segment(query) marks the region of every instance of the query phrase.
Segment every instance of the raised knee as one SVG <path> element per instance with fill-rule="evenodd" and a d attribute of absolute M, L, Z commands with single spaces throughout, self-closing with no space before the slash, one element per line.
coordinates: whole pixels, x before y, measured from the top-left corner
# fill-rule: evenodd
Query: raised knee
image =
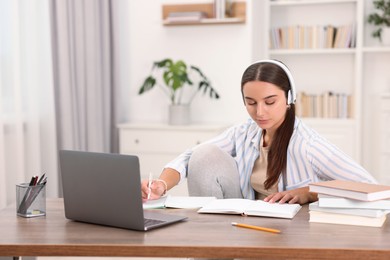
<path fill-rule="evenodd" d="M 220 148 L 217 146 L 213 144 L 203 144 L 194 149 L 194 150 L 191 156 L 191 160 L 198 159 L 196 160 L 201 160 L 207 158 L 211 158 L 209 157 L 214 155 L 214 156 L 219 153 L 222 152 Z"/>

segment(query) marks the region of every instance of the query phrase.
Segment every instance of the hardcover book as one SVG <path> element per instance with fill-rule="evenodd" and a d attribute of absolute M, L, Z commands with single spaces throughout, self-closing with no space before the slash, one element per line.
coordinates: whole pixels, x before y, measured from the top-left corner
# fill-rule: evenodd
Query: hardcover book
<path fill-rule="evenodd" d="M 171 23 L 180 22 L 198 22 L 205 18 L 207 18 L 207 15 L 203 12 L 171 12 L 173 13 L 169 13 L 168 17 L 166 18 L 167 22 Z"/>
<path fill-rule="evenodd" d="M 309 209 L 310 211 L 314 211 L 332 213 L 348 215 L 352 215 L 368 217 L 372 217 L 376 218 L 377 217 L 381 217 L 388 214 L 390 212 L 389 210 L 375 209 L 354 208 L 346 208 L 326 207 L 322 207 L 320 206 L 318 201 L 309 204 Z"/>
<path fill-rule="evenodd" d="M 358 182 L 339 180 L 334 180 L 330 181 L 318 182 L 309 184 L 309 188 L 310 192 L 322 193 L 325 194 L 342 197 L 354 199 L 364 201 L 372 201 L 390 198 L 390 186 L 383 185 Z"/>
<path fill-rule="evenodd" d="M 373 209 L 390 210 L 390 200 L 388 199 L 372 201 L 362 201 L 340 197 L 323 194 L 318 194 L 318 202 L 320 207 L 341 208 L 352 209 L 350 208 L 361 209 Z"/>
<path fill-rule="evenodd" d="M 333 213 L 314 211 L 309 211 L 310 219 L 309 217 L 309 222 L 322 223 L 335 224 L 352 225 L 361 226 L 380 227 L 383 225 L 386 219 L 386 215 L 379 217 L 369 217 L 352 215 Z"/>

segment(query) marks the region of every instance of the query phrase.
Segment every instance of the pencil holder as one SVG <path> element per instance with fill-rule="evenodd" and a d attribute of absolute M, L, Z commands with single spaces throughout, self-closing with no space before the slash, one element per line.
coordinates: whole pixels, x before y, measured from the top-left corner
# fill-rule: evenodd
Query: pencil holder
<path fill-rule="evenodd" d="M 44 184 L 35 185 L 30 187 L 28 183 L 23 183 L 16 185 L 16 205 L 17 215 L 23 217 L 29 218 L 31 217 L 46 216 L 46 188 Z"/>

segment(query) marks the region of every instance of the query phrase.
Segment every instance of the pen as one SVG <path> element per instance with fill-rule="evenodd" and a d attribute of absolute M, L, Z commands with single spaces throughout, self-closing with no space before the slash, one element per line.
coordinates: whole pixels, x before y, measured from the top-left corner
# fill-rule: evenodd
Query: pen
<path fill-rule="evenodd" d="M 37 183 L 37 185 L 41 184 L 43 181 L 45 177 L 45 173 L 43 173 L 39 179 Z"/>
<path fill-rule="evenodd" d="M 151 194 L 151 187 L 153 179 L 153 177 L 151 171 L 149 175 L 148 188 L 148 194 L 147 198 L 149 201 Z"/>
<path fill-rule="evenodd" d="M 34 186 L 35 182 L 37 178 L 37 176 L 32 176 L 32 177 L 30 181 L 29 186 Z"/>
<path fill-rule="evenodd" d="M 281 231 L 276 229 L 268 228 L 257 226 L 247 224 L 232 222 L 231 224 L 234 226 L 246 228 L 262 231 L 264 231 L 274 233 L 281 233 Z"/>

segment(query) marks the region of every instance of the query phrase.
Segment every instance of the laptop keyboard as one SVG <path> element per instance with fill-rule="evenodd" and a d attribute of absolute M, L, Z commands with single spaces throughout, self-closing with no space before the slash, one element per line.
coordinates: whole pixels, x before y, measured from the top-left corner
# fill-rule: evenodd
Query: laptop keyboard
<path fill-rule="evenodd" d="M 156 225 L 162 223 L 166 222 L 165 221 L 154 219 L 152 219 L 144 218 L 144 222 L 145 226 L 151 226 Z"/>

